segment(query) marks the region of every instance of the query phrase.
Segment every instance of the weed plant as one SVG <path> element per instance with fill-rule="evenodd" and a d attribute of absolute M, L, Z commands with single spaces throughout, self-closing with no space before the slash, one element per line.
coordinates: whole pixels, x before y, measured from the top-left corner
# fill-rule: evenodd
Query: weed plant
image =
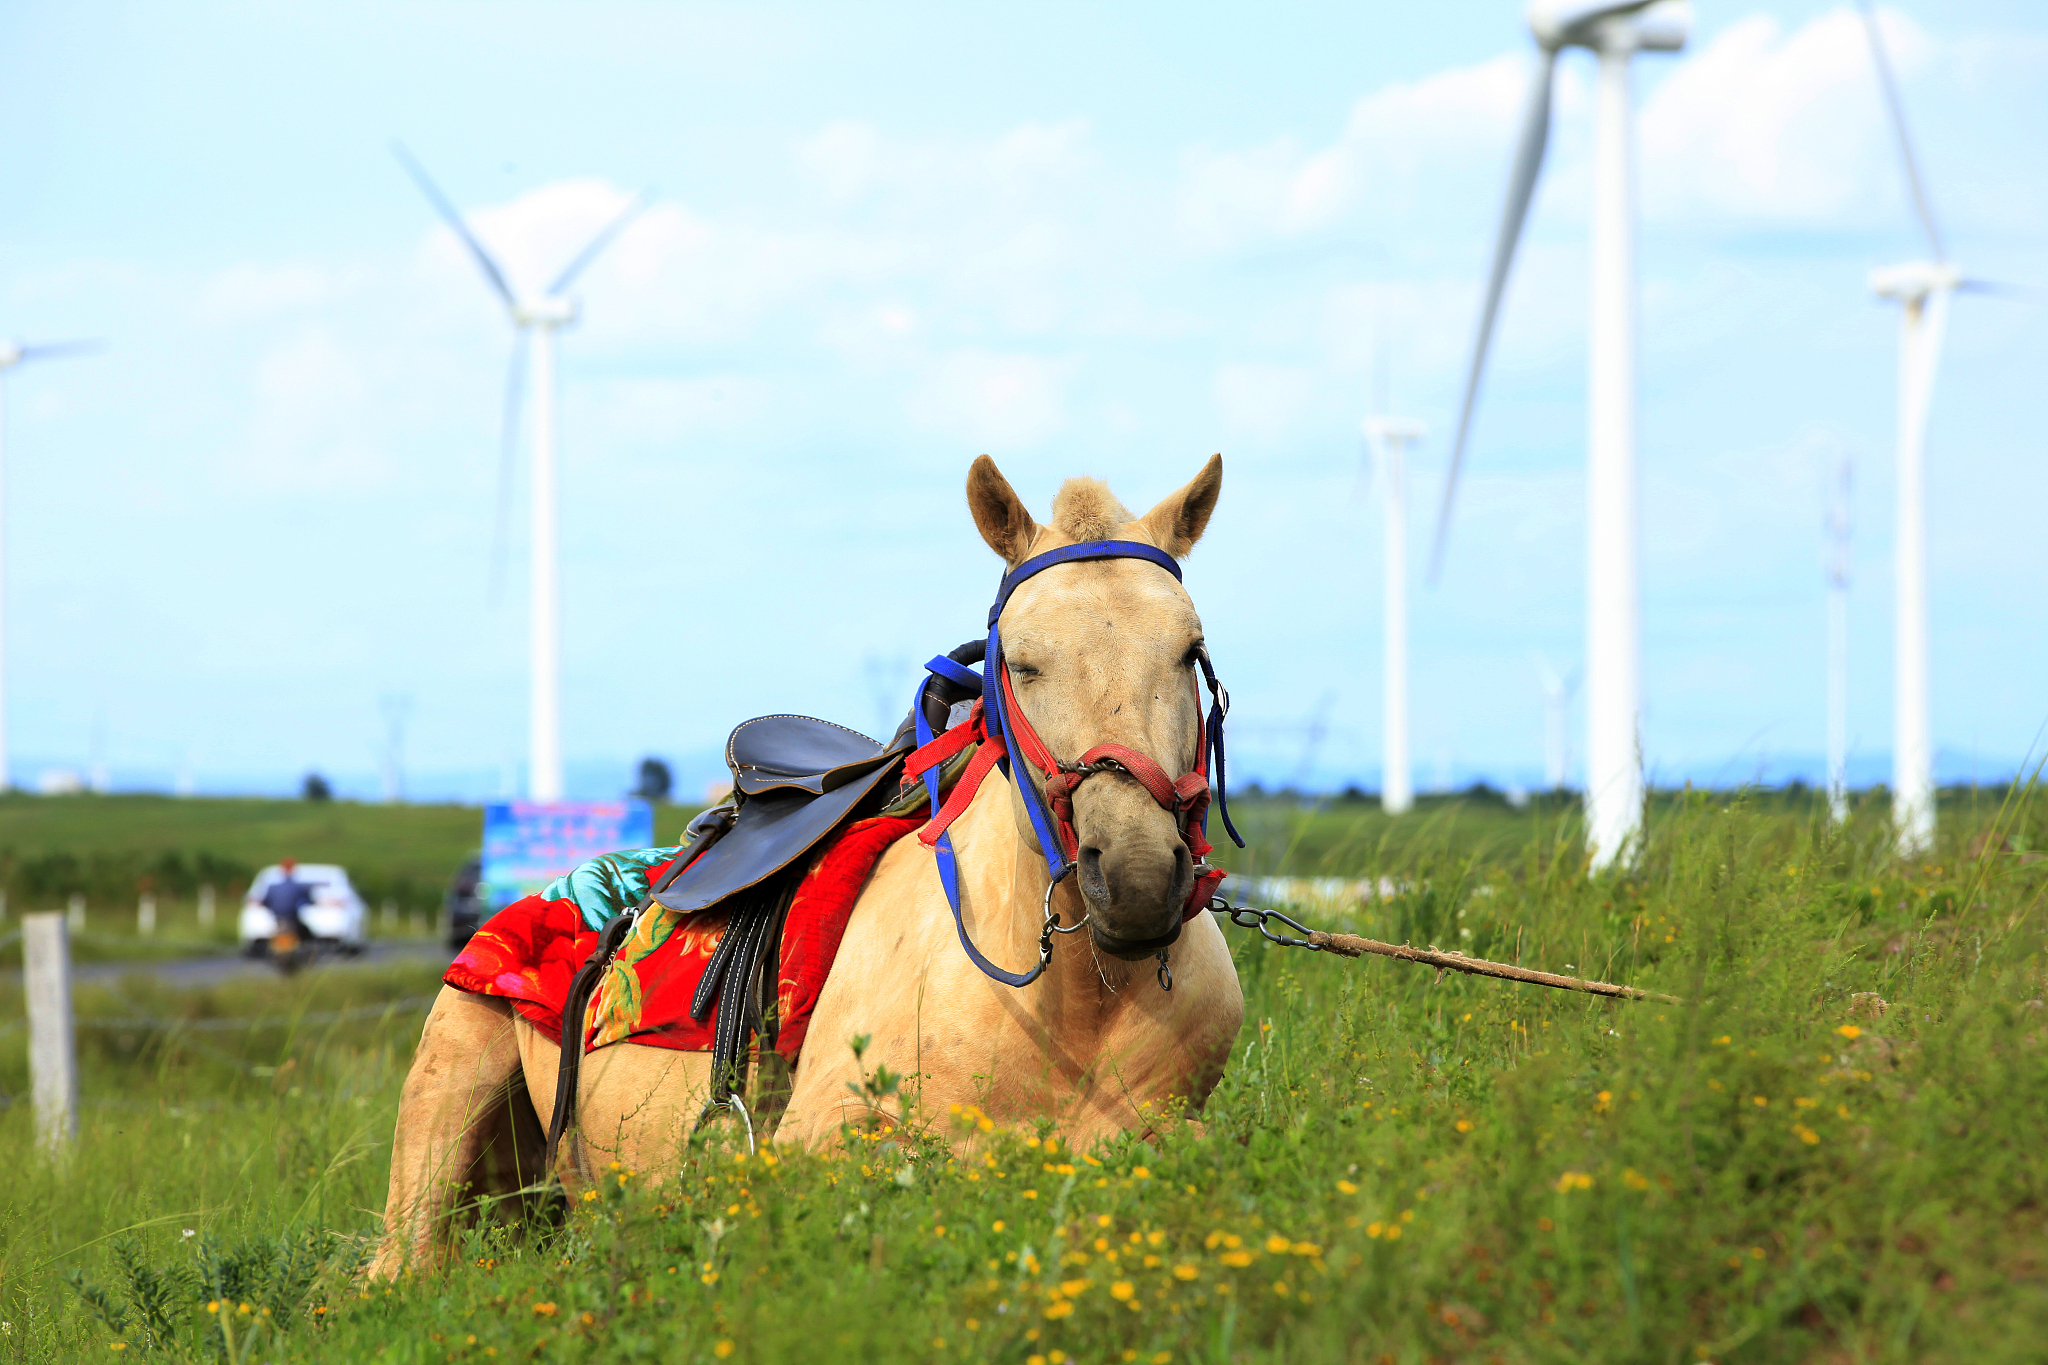
<path fill-rule="evenodd" d="M 615 1170 L 543 1219 L 484 1222 L 463 1234 L 451 1267 L 386 1286 L 353 1278 L 381 1204 L 392 1112 L 419 1016 L 343 1022 L 250 1046 L 238 1066 L 179 1054 L 176 1041 L 87 1055 L 91 1108 L 67 1169 L 38 1163 L 25 1104 L 0 1115 L 0 1151 L 19 1174 L 0 1198 L 0 1359 L 427 1361 L 1186 1361 L 2037 1361 L 2048 1322 L 2042 1263 L 2048 1063 L 2040 809 L 2025 791 L 1978 809 L 1946 809 L 1939 852 L 1902 863 L 1874 811 L 1835 831 L 1814 810 L 1691 794 L 1660 807 L 1632 872 L 1589 876 L 1567 813 L 1486 845 L 1388 850 L 1369 832 L 1261 870 L 1398 875 L 1399 894 L 1359 910 L 1353 930 L 1644 985 L 1690 1003 L 1633 1004 L 1272 947 L 1232 931 L 1248 1012 L 1228 1073 L 1203 1114 L 1160 1113 L 1153 1132 L 1076 1152 L 1050 1127 L 1003 1129 L 979 1111 L 919 1108 L 915 1078 L 870 1076 L 842 1151 L 748 1153 L 721 1125 L 664 1171 Z M 403 999 L 419 982 L 363 976 L 324 989 Z M 230 1293 L 208 1266 L 278 1264 Z"/>

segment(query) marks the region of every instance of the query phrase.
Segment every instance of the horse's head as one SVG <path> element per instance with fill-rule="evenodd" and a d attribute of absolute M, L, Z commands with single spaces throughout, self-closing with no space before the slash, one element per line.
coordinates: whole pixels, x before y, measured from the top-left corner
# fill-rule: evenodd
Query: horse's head
<path fill-rule="evenodd" d="M 1196 764 L 1202 720 L 1196 660 L 1204 638 L 1200 619 L 1182 584 L 1158 565 L 1129 558 L 1061 564 L 1024 581 L 1010 597 L 998 624 L 1017 705 L 1055 757 L 1070 763 L 1100 744 L 1120 744 L 1149 758 L 1172 777 L 1189 772 Z M 1073 790 L 1077 878 L 1095 945 L 1114 956 L 1135 961 L 1176 942 L 1195 872 L 1175 817 L 1125 773 L 1103 773 Z M 1141 541 L 1184 557 L 1204 531 L 1220 491 L 1222 458 L 1213 456 L 1194 479 L 1143 516 L 1134 518 L 1102 482 L 1070 478 L 1055 498 L 1051 525 L 1038 525 L 990 458 L 975 461 L 966 484 L 970 508 L 983 538 L 1010 566 L 1063 545 L 1109 539 Z M 1027 839 L 1037 842 L 1020 798 L 1016 813 Z M 1043 782 L 1043 774 L 1012 773 L 1018 779 Z"/>

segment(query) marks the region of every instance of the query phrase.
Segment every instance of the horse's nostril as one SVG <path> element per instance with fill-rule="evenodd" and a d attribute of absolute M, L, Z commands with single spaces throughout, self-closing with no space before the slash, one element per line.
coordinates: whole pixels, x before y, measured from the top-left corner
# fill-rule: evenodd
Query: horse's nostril
<path fill-rule="evenodd" d="M 1101 849 L 1093 847 L 1084 847 L 1079 852 L 1077 861 L 1083 895 L 1093 900 L 1104 901 L 1108 898 L 1108 886 L 1101 867 Z"/>

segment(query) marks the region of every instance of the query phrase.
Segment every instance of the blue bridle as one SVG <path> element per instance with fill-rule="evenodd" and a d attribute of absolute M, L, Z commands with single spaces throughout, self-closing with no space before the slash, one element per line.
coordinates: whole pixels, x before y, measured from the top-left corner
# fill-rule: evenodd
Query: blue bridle
<path fill-rule="evenodd" d="M 926 671 L 982 698 L 985 726 L 992 739 L 999 736 L 1005 749 L 997 764 L 1020 793 L 1055 885 L 1072 871 L 1037 785 L 1020 773 L 1025 768 L 999 681 L 1005 666 L 998 619 L 1016 588 L 1042 571 L 1064 564 L 1107 559 L 1137 559 L 1152 563 L 1182 580 L 1182 568 L 1170 554 L 1143 542 L 1107 540 L 1068 545 L 1028 559 L 1005 574 L 988 617 L 988 638 L 981 672 L 943 655 L 928 661 Z M 973 943 L 964 926 L 956 858 L 948 830 L 934 844 L 937 865 L 963 949 L 978 968 L 993 979 L 1016 988 L 1029 984 L 1045 969 L 1047 936 L 1042 935 L 1040 964 L 1028 973 L 1009 972 L 990 961 Z M 1221 686 L 1205 647 L 1196 655 L 1212 700 L 1205 723 L 1213 773 L 1213 799 L 1231 839 L 1241 848 L 1245 844 L 1232 824 L 1227 807 L 1224 753 L 1224 721 L 1229 705 L 1228 691 Z M 921 683 L 911 706 L 920 747 L 936 738 L 921 704 L 925 684 Z M 941 772 L 934 767 L 923 774 L 934 820 L 942 806 Z"/>

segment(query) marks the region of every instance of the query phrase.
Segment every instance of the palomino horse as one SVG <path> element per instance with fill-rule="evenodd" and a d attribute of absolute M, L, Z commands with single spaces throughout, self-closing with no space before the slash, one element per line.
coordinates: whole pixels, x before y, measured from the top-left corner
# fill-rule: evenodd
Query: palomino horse
<path fill-rule="evenodd" d="M 848 1091 L 867 1068 L 890 1067 L 925 1110 L 972 1102 L 1000 1122 L 1050 1117 L 1080 1146 L 1148 1125 L 1170 1099 L 1200 1106 L 1220 1077 L 1244 1013 L 1238 979 L 1220 930 L 1206 912 L 1182 919 L 1196 876 L 1176 818 L 1126 772 L 1071 787 L 1076 876 L 1053 882 L 1021 794 L 995 769 L 951 826 L 964 928 L 987 957 L 1023 968 L 1038 954 L 1045 906 L 1089 932 L 1056 934 L 1044 974 L 1022 990 L 991 980 L 963 953 L 931 848 L 905 837 L 885 852 L 859 897 L 815 1011 L 773 1139 L 817 1147 L 866 1113 Z M 1195 667 L 1204 660 L 1201 620 L 1175 575 L 1145 559 L 1111 558 L 1059 564 L 1016 587 L 998 620 L 1015 703 L 1051 753 L 1076 758 L 1102 745 L 1120 745 L 1172 773 L 1200 767 L 1202 718 Z M 498 999 L 444 987 L 431 1012 L 401 1098 L 383 1240 L 373 1273 L 385 1276 L 439 1260 L 450 1215 L 468 1190 L 514 1188 L 539 1176 L 540 1118 L 554 1108 L 559 1045 Z M 651 1175 L 673 1164 L 710 1091 L 710 1055 L 620 1043 L 586 1057 L 577 1089 L 579 1123 L 558 1159 L 558 1174 L 573 1190 L 611 1159 Z M 1135 519 L 1098 480 L 1071 478 L 1057 494 L 1051 525 L 1039 525 L 986 455 L 971 467 L 966 495 L 979 533 L 1010 568 L 1059 547 L 1102 540 L 1135 541 L 1183 558 L 1204 531 L 1221 488 L 1221 457 L 1144 516 Z M 1172 990 L 1164 989 L 1151 959 L 1171 946 Z M 861 1057 L 845 1044 L 862 1034 L 873 1040 Z"/>

